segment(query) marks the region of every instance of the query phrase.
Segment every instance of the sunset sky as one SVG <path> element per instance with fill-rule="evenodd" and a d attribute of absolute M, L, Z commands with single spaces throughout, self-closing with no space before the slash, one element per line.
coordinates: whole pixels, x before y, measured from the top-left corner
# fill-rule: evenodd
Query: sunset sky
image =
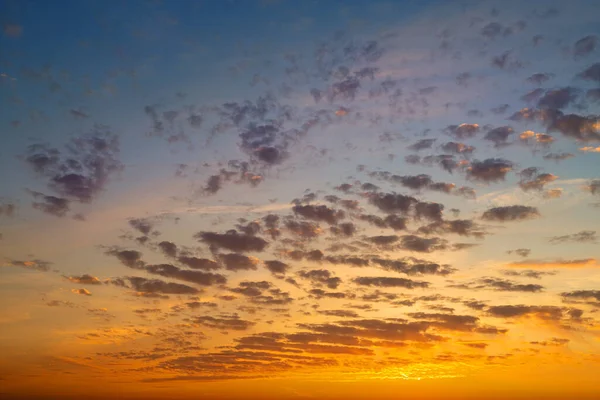
<path fill-rule="evenodd" d="M 598 399 L 600 367 L 600 1 L 474 1 L 206 0 L 0 0 L 0 399 Z"/>

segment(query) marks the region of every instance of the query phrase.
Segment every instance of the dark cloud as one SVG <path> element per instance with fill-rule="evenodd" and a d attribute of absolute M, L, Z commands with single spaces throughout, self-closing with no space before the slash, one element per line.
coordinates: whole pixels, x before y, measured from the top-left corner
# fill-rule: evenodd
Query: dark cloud
<path fill-rule="evenodd" d="M 538 168 L 532 167 L 522 170 L 519 174 L 521 177 L 519 184 L 520 188 L 525 191 L 535 190 L 540 191 L 544 190 L 545 185 L 554 181 L 558 178 L 557 176 L 549 173 L 545 173 L 539 172 Z"/>
<path fill-rule="evenodd" d="M 522 257 L 527 257 L 531 252 L 531 250 L 530 249 L 522 248 L 518 248 L 520 249 L 511 250 L 507 251 L 508 254 L 512 254 L 513 252 L 518 255 Z"/>
<path fill-rule="evenodd" d="M 401 213 L 406 214 L 414 204 L 418 203 L 417 199 L 413 197 L 400 194 L 392 193 L 373 193 L 369 200 L 370 202 L 381 210 L 387 213 Z"/>
<path fill-rule="evenodd" d="M 575 290 L 577 291 L 565 292 L 561 293 L 562 299 L 571 300 L 590 300 L 600 303 L 600 290 Z"/>
<path fill-rule="evenodd" d="M 567 87 L 559 89 L 551 90 L 546 91 L 544 95 L 540 98 L 537 104 L 539 108 L 554 109 L 560 109 L 565 108 L 572 104 L 579 94 L 579 90 L 572 87 Z"/>
<path fill-rule="evenodd" d="M 575 58 L 580 58 L 588 55 L 595 50 L 598 43 L 598 37 L 594 35 L 589 35 L 577 40 L 574 44 L 573 49 L 573 53 Z"/>
<path fill-rule="evenodd" d="M 525 80 L 528 82 L 536 85 L 540 85 L 546 82 L 554 77 L 554 75 L 549 73 L 535 73 L 530 76 Z"/>
<path fill-rule="evenodd" d="M 226 279 L 223 275 L 207 272 L 181 269 L 169 264 L 157 264 L 153 265 L 147 265 L 143 268 L 149 273 L 162 276 L 163 277 L 171 278 L 193 283 L 203 286 L 207 286 L 226 283 Z"/>
<path fill-rule="evenodd" d="M 533 293 L 540 292 L 545 288 L 541 285 L 535 284 L 522 284 L 512 281 L 504 279 L 487 277 L 489 278 L 482 278 L 466 284 L 449 285 L 452 287 L 474 290 L 486 289 L 498 291 L 515 292 L 529 292 Z"/>
<path fill-rule="evenodd" d="M 401 237 L 399 248 L 410 251 L 431 253 L 430 252 L 447 249 L 447 241 L 436 237 L 430 238 L 425 238 L 414 235 L 406 235 Z"/>
<path fill-rule="evenodd" d="M 254 322 L 241 319 L 237 314 L 223 314 L 216 317 L 210 316 L 204 316 L 196 317 L 192 320 L 198 324 L 209 328 L 214 329 L 226 331 L 230 330 L 237 331 L 243 331 L 248 329 L 252 327 L 255 323 Z"/>
<path fill-rule="evenodd" d="M 300 215 L 305 218 L 311 220 L 318 221 L 322 221 L 332 225 L 337 224 L 339 220 L 345 218 L 345 213 L 340 210 L 335 210 L 331 209 L 324 205 L 297 205 L 292 208 L 294 213 Z"/>
<path fill-rule="evenodd" d="M 503 114 L 510 108 L 510 105 L 508 104 L 504 104 L 500 105 L 491 109 L 490 111 L 493 113 L 498 115 Z"/>
<path fill-rule="evenodd" d="M 509 71 L 513 71 L 519 69 L 523 67 L 523 63 L 515 58 L 512 51 L 510 50 L 496 56 L 492 57 L 491 61 L 491 65 L 495 67 Z"/>
<path fill-rule="evenodd" d="M 356 312 L 349 310 L 320 310 L 322 311 L 318 311 L 318 313 L 323 315 L 335 317 L 348 318 L 358 318 L 359 316 Z"/>
<path fill-rule="evenodd" d="M 176 244 L 172 242 L 166 241 L 161 241 L 157 246 L 166 256 L 174 258 L 177 257 L 177 252 L 178 250 Z"/>
<path fill-rule="evenodd" d="M 595 103 L 599 103 L 600 101 L 600 88 L 595 88 L 587 90 L 586 94 L 586 98 L 587 100 Z M 600 81 L 600 76 L 599 79 Z"/>
<path fill-rule="evenodd" d="M 39 192 L 31 192 L 34 197 L 41 200 L 32 203 L 33 208 L 37 209 L 46 213 L 52 215 L 59 217 L 64 217 L 70 210 L 70 202 L 68 199 L 54 196 L 50 195 L 45 195 Z"/>
<path fill-rule="evenodd" d="M 260 261 L 256 258 L 243 255 L 235 253 L 231 253 L 227 254 L 219 254 L 218 257 L 219 261 L 226 267 L 224 268 L 231 271 L 250 270 L 256 270 L 258 265 Z"/>
<path fill-rule="evenodd" d="M 440 264 L 425 260 L 419 259 L 412 257 L 406 257 L 401 259 L 394 259 L 372 258 L 370 261 L 386 270 L 406 274 L 410 276 L 417 275 L 424 275 L 429 274 L 446 276 L 456 271 L 450 265 L 444 264 Z"/>
<path fill-rule="evenodd" d="M 190 268 L 194 269 L 205 270 L 216 270 L 222 268 L 218 263 L 214 261 L 209 259 L 193 257 L 189 256 L 181 256 L 176 260 L 180 263 L 185 265 Z"/>
<path fill-rule="evenodd" d="M 299 221 L 289 218 L 284 221 L 284 225 L 288 231 L 299 237 L 303 239 L 312 239 L 318 237 L 322 233 L 322 229 L 320 228 L 318 224 L 306 221 Z"/>
<path fill-rule="evenodd" d="M 343 236 L 348 237 L 352 236 L 356 233 L 357 229 L 356 225 L 350 222 L 345 222 L 347 223 L 341 223 L 335 226 L 330 226 L 330 231 L 333 235 L 338 236 Z"/>
<path fill-rule="evenodd" d="M 111 249 L 106 252 L 106 254 L 115 256 L 122 264 L 128 267 L 133 268 L 143 268 L 145 263 L 141 260 L 142 256 L 141 252 L 135 250 L 131 250 Z"/>
<path fill-rule="evenodd" d="M 596 243 L 598 239 L 597 234 L 596 236 L 596 231 L 584 230 L 577 233 L 565 235 L 558 236 L 554 236 L 549 239 L 549 242 L 553 244 L 570 243 Z"/>
<path fill-rule="evenodd" d="M 345 293 L 341 292 L 328 292 L 321 289 L 311 289 L 308 293 L 318 299 L 323 298 L 333 298 L 340 299 L 348 297 Z"/>
<path fill-rule="evenodd" d="M 548 120 L 547 128 L 549 132 L 559 132 L 568 137 L 584 142 L 600 141 L 600 130 L 599 126 L 600 122 L 600 117 L 596 116 L 583 116 L 575 114 L 565 114 L 559 113 L 553 118 Z"/>
<path fill-rule="evenodd" d="M 281 276 L 286 274 L 291 268 L 291 266 L 283 262 L 276 260 L 266 260 L 268 261 L 264 261 L 265 266 L 273 275 L 277 276 Z"/>
<path fill-rule="evenodd" d="M 115 285 L 133 289 L 137 292 L 152 294 L 175 294 L 182 295 L 199 293 L 198 289 L 182 284 L 162 281 L 157 279 L 148 279 L 141 277 L 129 276 L 131 277 L 120 278 L 112 280 L 109 282 Z M 128 286 L 125 281 L 129 282 Z"/>
<path fill-rule="evenodd" d="M 0 203 L 0 216 L 5 215 L 9 217 L 13 216 L 16 209 L 16 205 L 11 203 Z"/>
<path fill-rule="evenodd" d="M 378 235 L 380 236 L 376 236 L 368 237 L 366 240 L 376 245 L 381 246 L 385 246 L 390 245 L 398 241 L 399 240 L 399 236 L 395 235 Z"/>
<path fill-rule="evenodd" d="M 301 278 L 309 280 L 315 283 L 324 285 L 331 289 L 337 289 L 340 284 L 341 284 L 342 280 L 338 277 L 334 277 L 330 271 L 322 269 L 315 269 L 313 270 L 303 271 L 299 271 L 298 274 Z"/>
<path fill-rule="evenodd" d="M 588 80 L 596 82 L 600 82 L 600 62 L 598 63 L 593 64 L 576 76 L 584 80 Z"/>
<path fill-rule="evenodd" d="M 560 161 L 575 157 L 573 154 L 564 152 L 560 152 L 562 153 L 549 153 L 544 155 L 543 157 L 545 160 Z"/>
<path fill-rule="evenodd" d="M 507 173 L 511 171 L 513 167 L 513 163 L 507 160 L 498 158 L 492 158 L 482 161 L 473 161 L 467 169 L 467 178 L 474 180 L 488 183 L 500 181 L 505 179 Z"/>
<path fill-rule="evenodd" d="M 426 149 L 430 149 L 434 143 L 435 143 L 436 139 L 422 139 L 407 147 L 407 149 L 415 151 L 425 150 Z"/>
<path fill-rule="evenodd" d="M 151 232 L 153 228 L 153 224 L 151 220 L 142 218 L 136 218 L 138 219 L 133 219 L 129 220 L 129 224 L 130 226 L 144 235 L 149 235 Z"/>
<path fill-rule="evenodd" d="M 521 95 L 521 100 L 522 100 L 528 103 L 533 103 L 538 101 L 540 97 L 542 97 L 546 91 L 540 87 L 529 92 L 522 96 Z"/>
<path fill-rule="evenodd" d="M 444 152 L 448 153 L 461 154 L 472 154 L 475 149 L 474 147 L 463 143 L 457 142 L 448 142 L 444 144 L 441 147 Z"/>
<path fill-rule="evenodd" d="M 502 222 L 507 221 L 516 221 L 536 218 L 540 216 L 539 211 L 534 207 L 519 205 L 514 205 L 512 206 L 507 206 L 490 208 L 482 214 L 482 219 L 489 221 L 498 221 Z"/>
<path fill-rule="evenodd" d="M 460 125 L 450 125 L 445 128 L 444 132 L 458 139 L 472 138 L 478 133 L 480 132 L 480 128 L 478 124 L 468 124 L 464 123 Z"/>
<path fill-rule="evenodd" d="M 593 195 L 600 194 L 600 179 L 596 179 L 594 180 L 590 180 L 586 186 L 585 188 Z"/>
<path fill-rule="evenodd" d="M 27 164 L 37 173 L 47 179 L 48 187 L 63 197 L 85 203 L 91 202 L 105 187 L 110 177 L 115 173 L 122 170 L 123 166 L 118 159 L 119 151 L 119 138 L 106 127 L 97 125 L 89 134 L 74 138 L 61 150 L 41 144 L 30 145 L 24 158 Z"/>
<path fill-rule="evenodd" d="M 200 232 L 194 235 L 194 238 L 199 239 L 208 245 L 233 251 L 240 252 L 262 252 L 269 243 L 260 237 L 240 234 L 235 231 L 228 231 L 227 233 L 221 234 L 214 232 Z"/>
<path fill-rule="evenodd" d="M 437 221 L 419 228 L 417 232 L 429 235 L 430 234 L 446 234 L 451 233 L 463 236 L 473 236 L 479 238 L 484 237 L 486 233 L 484 229 L 473 221 L 465 219 L 458 219 L 456 220 L 445 220 Z"/>
<path fill-rule="evenodd" d="M 439 203 L 431 202 L 418 202 L 415 206 L 415 218 L 418 219 L 422 219 L 422 218 L 434 221 L 440 221 L 443 219 L 443 215 L 444 205 Z"/>
<path fill-rule="evenodd" d="M 416 281 L 404 278 L 390 277 L 358 277 L 352 280 L 357 284 L 363 286 L 390 287 L 400 287 L 409 289 L 418 288 L 426 288 L 429 286 L 429 282 L 420 281 Z"/>
<path fill-rule="evenodd" d="M 491 306 L 487 308 L 487 313 L 491 316 L 495 317 L 508 318 L 531 317 L 536 317 L 543 320 L 559 322 L 562 318 L 570 315 L 569 310 L 562 307 L 552 306 L 545 306 L 513 305 L 503 305 L 499 306 Z"/>
<path fill-rule="evenodd" d="M 525 270 L 521 271 L 509 270 L 501 271 L 503 275 L 514 277 L 524 277 L 529 278 L 540 279 L 544 276 L 551 276 L 556 274 L 556 272 L 550 271 L 545 271 Z"/>
<path fill-rule="evenodd" d="M 506 144 L 508 139 L 510 135 L 514 133 L 513 127 L 507 126 L 502 126 L 493 129 L 488 132 L 484 137 L 484 139 L 493 142 L 495 146 L 501 146 Z"/>

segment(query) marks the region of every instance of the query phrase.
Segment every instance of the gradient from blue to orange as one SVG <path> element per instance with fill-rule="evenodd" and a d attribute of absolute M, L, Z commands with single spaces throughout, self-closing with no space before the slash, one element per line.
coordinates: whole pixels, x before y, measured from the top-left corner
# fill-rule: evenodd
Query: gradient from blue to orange
<path fill-rule="evenodd" d="M 2 137 L 0 167 L 0 398 L 201 398 L 214 399 L 325 398 L 528 398 L 598 398 L 600 261 L 598 232 L 600 203 L 600 3 L 593 1 L 473 2 L 407 1 L 0 1 L 0 133 Z"/>

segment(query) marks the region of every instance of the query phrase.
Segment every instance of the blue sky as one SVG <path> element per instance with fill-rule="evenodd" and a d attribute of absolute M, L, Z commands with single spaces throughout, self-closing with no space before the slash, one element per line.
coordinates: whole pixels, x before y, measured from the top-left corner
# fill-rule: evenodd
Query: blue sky
<path fill-rule="evenodd" d="M 463 382 L 476 376 L 500 383 L 515 382 L 513 395 L 523 393 L 522 371 L 544 362 L 560 393 L 569 392 L 571 379 L 581 379 L 580 396 L 598 395 L 586 372 L 597 368 L 600 289 L 598 238 L 600 195 L 600 63 L 600 26 L 596 4 L 591 1 L 476 2 L 408 1 L 65 1 L 0 1 L 0 135 L 0 277 L 0 340 L 0 376 L 11 381 L 0 393 L 43 398 L 26 379 L 32 375 L 49 396 L 65 390 L 59 377 L 76 372 L 102 395 L 112 396 L 110 383 L 131 383 L 127 396 L 162 387 L 160 398 L 197 392 L 195 381 L 206 382 L 223 398 L 248 398 L 226 384 L 248 382 L 258 396 L 325 396 L 312 386 L 321 379 L 360 382 L 355 398 L 368 393 L 372 370 L 397 379 L 429 379 L 421 395 L 487 393 L 484 388 Z M 231 350 L 239 360 L 261 360 L 256 371 L 222 358 Z M 542 396 L 547 388 L 531 376 L 531 392 Z M 272 392 L 264 374 L 286 382 Z M 498 359 L 506 360 L 506 375 L 495 375 Z M 347 390 L 341 386 L 328 393 L 333 399 Z M 566 369 L 582 358 L 583 371 Z M 393 389 L 382 384 L 381 399 Z M 50 360 L 56 368 L 41 373 Z M 284 355 L 301 354 L 303 362 Z M 541 356 L 540 346 L 553 350 Z"/>

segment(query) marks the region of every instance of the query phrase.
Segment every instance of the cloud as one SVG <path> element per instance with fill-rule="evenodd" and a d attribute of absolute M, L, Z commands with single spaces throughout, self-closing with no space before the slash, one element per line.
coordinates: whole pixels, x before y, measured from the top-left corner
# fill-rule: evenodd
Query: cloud
<path fill-rule="evenodd" d="M 259 252 L 263 251 L 268 244 L 268 242 L 260 237 L 240 234 L 234 231 L 230 231 L 224 234 L 221 234 L 213 232 L 200 232 L 194 235 L 194 238 L 199 239 L 210 246 L 214 246 L 217 248 L 222 248 L 238 252 L 251 252 L 249 251 Z"/>
<path fill-rule="evenodd" d="M 480 132 L 480 128 L 478 124 L 468 124 L 464 123 L 459 125 L 450 125 L 445 128 L 444 132 L 458 139 L 472 138 L 473 137 Z"/>
<path fill-rule="evenodd" d="M 420 252 L 424 252 L 428 253 L 439 250 L 443 250 L 447 249 L 447 241 L 443 239 L 435 237 L 431 238 L 425 238 L 415 235 L 405 235 L 401 237 L 399 248 L 410 251 Z"/>
<path fill-rule="evenodd" d="M 553 244 L 568 243 L 596 243 L 598 239 L 596 235 L 596 231 L 584 230 L 577 233 L 566 235 L 550 237 L 549 242 Z"/>
<path fill-rule="evenodd" d="M 600 194 L 600 179 L 596 179 L 594 180 L 590 180 L 586 186 L 585 185 L 585 189 L 594 195 L 596 194 Z"/>
<path fill-rule="evenodd" d="M 564 317 L 569 316 L 571 310 L 555 306 L 544 306 L 512 305 L 503 305 L 499 306 L 491 306 L 487 308 L 487 314 L 494 317 L 509 318 L 532 317 L 536 317 L 542 320 L 560 322 Z"/>
<path fill-rule="evenodd" d="M 266 260 L 268 261 L 264 261 L 265 267 L 275 276 L 281 276 L 286 274 L 291 268 L 291 266 L 285 263 L 278 260 Z"/>
<path fill-rule="evenodd" d="M 136 250 L 129 250 L 111 249 L 106 252 L 106 254 L 115 256 L 122 264 L 128 267 L 133 268 L 143 268 L 145 263 L 141 260 L 142 256 L 142 253 Z"/>
<path fill-rule="evenodd" d="M 112 279 L 108 282 L 114 285 L 133 289 L 137 292 L 152 294 L 176 294 L 181 295 L 192 294 L 196 294 L 200 292 L 198 289 L 182 284 L 162 281 L 158 279 L 149 279 L 141 277 L 130 276 L 130 277 Z M 130 283 L 128 286 L 126 282 Z"/>
<path fill-rule="evenodd" d="M 23 157 L 25 161 L 36 173 L 47 179 L 47 186 L 61 196 L 84 203 L 89 203 L 104 189 L 111 176 L 124 168 L 118 158 L 119 152 L 119 138 L 106 126 L 96 125 L 88 134 L 71 139 L 61 150 L 42 144 L 35 144 L 28 147 L 28 151 Z"/>
<path fill-rule="evenodd" d="M 544 276 L 549 276 L 556 275 L 556 271 L 545 271 L 525 270 L 521 271 L 509 270 L 503 270 L 502 273 L 507 276 L 518 277 L 524 277 L 529 278 L 540 279 Z"/>
<path fill-rule="evenodd" d="M 80 288 L 82 289 L 72 289 L 71 292 L 77 294 L 88 296 L 90 296 L 92 295 L 91 292 L 84 288 Z"/>
<path fill-rule="evenodd" d="M 511 250 L 507 251 L 507 254 L 512 254 L 513 252 L 518 255 L 522 257 L 527 257 L 531 252 L 531 250 L 530 249 L 522 248 L 518 248 L 520 249 Z"/>
<path fill-rule="evenodd" d="M 198 324 L 209 328 L 214 329 L 225 331 L 231 330 L 234 331 L 243 331 L 248 329 L 252 327 L 255 323 L 251 321 L 241 319 L 237 314 L 223 314 L 217 317 L 209 316 L 202 316 L 193 318 L 193 321 Z"/>
<path fill-rule="evenodd" d="M 41 199 L 41 201 L 37 201 L 32 203 L 32 207 L 48 214 L 58 217 L 64 217 L 70 210 L 70 202 L 68 199 L 54 196 L 32 191 L 31 194 L 37 199 Z"/>
<path fill-rule="evenodd" d="M 511 171 L 513 167 L 513 163 L 507 160 L 499 158 L 492 158 L 482 161 L 473 161 L 467 169 L 467 178 L 473 180 L 487 183 L 500 181 L 505 179 L 506 174 Z"/>
<path fill-rule="evenodd" d="M 595 63 L 590 66 L 579 74 L 576 76 L 584 80 L 588 80 L 596 82 L 600 82 L 600 61 L 599 63 Z"/>
<path fill-rule="evenodd" d="M 592 305 L 596 306 L 600 305 L 600 290 L 577 290 L 573 291 L 560 293 L 564 300 L 569 301 L 573 300 L 589 302 Z"/>
<path fill-rule="evenodd" d="M 298 274 L 301 278 L 309 280 L 315 283 L 324 285 L 331 289 L 337 289 L 340 284 L 341 284 L 342 280 L 338 277 L 334 277 L 330 271 L 323 269 L 315 269 L 313 270 L 303 271 L 299 271 Z"/>
<path fill-rule="evenodd" d="M 530 76 L 525 80 L 528 82 L 536 85 L 540 85 L 548 81 L 554 77 L 554 74 L 546 73 L 535 73 Z"/>
<path fill-rule="evenodd" d="M 540 292 L 545 288 L 541 285 L 535 284 L 522 284 L 512 281 L 504 279 L 487 277 L 489 278 L 482 278 L 470 283 L 449 285 L 452 287 L 473 290 L 486 289 L 498 291 L 515 292 L 529 292 L 533 293 Z"/>
<path fill-rule="evenodd" d="M 410 276 L 417 275 L 424 275 L 428 274 L 446 276 L 456 271 L 449 264 L 440 264 L 433 262 L 412 257 L 406 257 L 401 259 L 391 259 L 375 258 L 371 259 L 371 262 L 382 267 L 383 269 L 406 274 Z"/>
<path fill-rule="evenodd" d="M 566 87 L 560 89 L 550 90 L 546 91 L 544 95 L 539 99 L 537 106 L 542 109 L 544 108 L 549 109 L 562 109 L 570 106 L 577 98 L 580 91 L 572 87 Z"/>
<path fill-rule="evenodd" d="M 360 316 L 355 312 L 350 310 L 321 310 L 317 312 L 323 315 L 336 317 L 347 318 L 356 318 Z"/>
<path fill-rule="evenodd" d="M 85 275 L 77 276 L 70 276 L 65 278 L 71 282 L 79 284 L 96 285 L 100 285 L 101 281 L 96 277 L 88 274 L 83 274 Z"/>
<path fill-rule="evenodd" d="M 496 147 L 502 146 L 502 145 L 506 144 L 508 137 L 514 133 L 514 129 L 509 126 L 502 126 L 490 130 L 484 137 L 484 139 L 493 142 Z"/>
<path fill-rule="evenodd" d="M 248 270 L 256 270 L 260 260 L 254 257 L 245 256 L 240 254 L 234 253 L 227 254 L 219 254 L 218 257 L 219 261 L 226 267 L 224 268 L 231 271 Z"/>
<path fill-rule="evenodd" d="M 189 256 L 181 256 L 177 258 L 178 262 L 190 268 L 195 269 L 210 271 L 211 270 L 216 270 L 221 268 L 220 264 L 212 260 L 208 259 Z"/>
<path fill-rule="evenodd" d="M 425 150 L 426 149 L 430 149 L 434 143 L 435 143 L 436 139 L 422 139 L 407 147 L 407 149 L 415 151 Z"/>
<path fill-rule="evenodd" d="M 488 221 L 497 221 L 501 222 L 510 221 L 519 221 L 540 217 L 539 211 L 534 207 L 519 205 L 513 205 L 511 206 L 496 207 L 486 210 L 482 215 L 481 219 Z"/>
<path fill-rule="evenodd" d="M 11 203 L 0 203 L 0 216 L 5 215 L 9 217 L 13 216 L 16 209 L 16 205 Z"/>
<path fill-rule="evenodd" d="M 134 219 L 130 219 L 128 222 L 130 226 L 144 235 L 149 235 L 153 228 L 153 222 L 148 219 L 140 218 L 136 218 Z"/>
<path fill-rule="evenodd" d="M 580 151 L 587 153 L 600 153 L 600 146 L 596 147 L 587 146 L 579 148 Z"/>
<path fill-rule="evenodd" d="M 559 177 L 549 173 L 542 173 L 538 171 L 538 168 L 532 167 L 523 170 L 519 173 L 521 177 L 519 184 L 522 190 L 527 191 L 533 190 L 542 191 L 545 185 L 549 183 L 554 182 Z"/>
<path fill-rule="evenodd" d="M 161 241 L 157 246 L 166 256 L 174 258 L 177 256 L 177 247 L 175 243 L 167 241 Z"/>
<path fill-rule="evenodd" d="M 573 53 L 575 58 L 579 58 L 587 56 L 595 50 L 598 43 L 598 37 L 594 35 L 588 35 L 576 41 L 573 47 Z"/>
<path fill-rule="evenodd" d="M 560 153 L 549 153 L 543 156 L 544 160 L 560 161 L 575 157 L 576 156 L 570 153 L 562 152 Z"/>
<path fill-rule="evenodd" d="M 353 282 L 359 285 L 364 286 L 389 287 L 400 287 L 408 289 L 419 288 L 426 288 L 429 286 L 429 282 L 420 281 L 416 281 L 404 278 L 388 277 L 358 277 L 354 279 L 353 278 Z"/>
<path fill-rule="evenodd" d="M 295 214 L 301 215 L 303 217 L 307 219 L 321 222 L 322 221 L 332 225 L 337 224 L 339 220 L 343 219 L 345 217 L 345 213 L 340 210 L 335 210 L 331 209 L 326 206 L 322 205 L 295 205 L 292 210 Z"/>
<path fill-rule="evenodd" d="M 527 268 L 531 269 L 542 268 L 585 268 L 600 267 L 600 263 L 597 259 L 591 258 L 587 258 L 583 259 L 575 259 L 567 260 L 561 259 L 537 260 L 529 259 L 510 263 L 506 266 L 518 268 Z"/>
<path fill-rule="evenodd" d="M 193 283 L 203 286 L 209 286 L 217 284 L 222 284 L 226 283 L 226 279 L 223 275 L 207 272 L 192 270 L 184 270 L 169 264 L 157 264 L 155 265 L 147 265 L 143 268 L 149 273 L 162 276 L 163 277 L 171 278 Z"/>
<path fill-rule="evenodd" d="M 42 272 L 46 272 L 50 270 L 50 266 L 54 263 L 48 261 L 37 259 L 31 260 L 8 260 L 5 265 L 18 267 L 26 269 L 34 270 Z"/>

